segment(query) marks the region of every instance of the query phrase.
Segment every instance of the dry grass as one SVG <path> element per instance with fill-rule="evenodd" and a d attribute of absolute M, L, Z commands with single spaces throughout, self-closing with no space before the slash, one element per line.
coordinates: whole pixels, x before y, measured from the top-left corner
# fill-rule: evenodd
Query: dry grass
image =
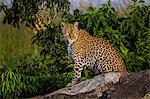
<path fill-rule="evenodd" d="M 37 54 L 38 51 L 39 53 L 39 49 L 35 47 L 32 43 L 32 40 L 33 34 L 31 30 L 31 29 L 28 28 L 23 25 L 20 25 L 20 29 L 14 28 L 13 26 L 6 24 L 2 24 L 2 19 L 0 19 L 0 48 L 0 64 L 10 64 L 16 62 L 17 62 L 18 59 L 23 56 L 27 54 L 33 54 L 33 55 Z M 0 14 L 0 18 L 2 18 L 2 14 Z"/>

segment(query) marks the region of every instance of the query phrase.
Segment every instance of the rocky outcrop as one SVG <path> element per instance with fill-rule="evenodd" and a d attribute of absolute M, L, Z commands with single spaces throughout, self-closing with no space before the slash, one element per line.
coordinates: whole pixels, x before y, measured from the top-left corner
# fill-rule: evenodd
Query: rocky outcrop
<path fill-rule="evenodd" d="M 146 70 L 138 73 L 132 73 L 127 76 L 125 76 L 121 77 L 121 73 L 110 73 L 102 75 L 99 75 L 93 78 L 82 82 L 71 87 L 67 87 L 46 95 L 42 96 L 34 97 L 34 99 L 150 99 L 150 70 Z"/>
<path fill-rule="evenodd" d="M 124 78 L 121 78 L 119 82 L 118 82 L 112 86 L 107 90 L 106 91 L 105 96 L 111 97 L 113 99 L 140 99 L 144 97 L 146 98 L 147 96 L 147 99 L 149 99 L 150 99 L 150 97 L 148 98 L 148 95 L 150 92 L 150 70 L 145 70 L 147 71 L 143 71 L 138 73 L 133 73 L 128 76 Z"/>

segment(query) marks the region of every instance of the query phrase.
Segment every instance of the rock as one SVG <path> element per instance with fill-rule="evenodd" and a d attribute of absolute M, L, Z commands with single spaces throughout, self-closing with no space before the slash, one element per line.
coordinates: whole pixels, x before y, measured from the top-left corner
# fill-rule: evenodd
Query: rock
<path fill-rule="evenodd" d="M 105 94 L 107 97 L 107 98 L 109 97 L 113 99 L 140 99 L 144 97 L 145 95 L 145 98 L 148 94 L 149 92 L 150 94 L 150 70 L 146 70 L 138 73 L 133 73 L 126 77 L 120 79 L 120 81 L 115 84 L 108 89 Z"/>
<path fill-rule="evenodd" d="M 52 93 L 45 96 L 45 97 L 49 97 L 50 99 L 57 94 L 64 94 L 74 96 L 72 95 L 77 95 L 87 93 L 92 91 L 99 87 L 100 90 L 103 91 L 101 90 L 106 90 L 107 88 L 106 84 L 110 82 L 116 83 L 117 81 L 118 83 L 120 76 L 121 78 L 121 73 L 106 73 L 108 74 L 100 75 L 99 75 L 93 78 L 82 82 L 78 84 L 71 86 L 73 87 L 68 87 L 64 88 Z M 99 94 L 103 94 L 101 93 L 94 93 L 98 96 Z"/>
<path fill-rule="evenodd" d="M 132 73 L 126 76 L 121 77 L 122 74 L 120 73 L 108 73 L 103 75 L 99 75 L 93 78 L 82 82 L 71 87 L 66 87 L 54 92 L 43 96 L 39 96 L 36 98 L 33 99 L 150 99 L 150 70 L 146 70 L 138 73 Z"/>
<path fill-rule="evenodd" d="M 146 94 L 142 99 L 150 99 L 150 92 Z"/>

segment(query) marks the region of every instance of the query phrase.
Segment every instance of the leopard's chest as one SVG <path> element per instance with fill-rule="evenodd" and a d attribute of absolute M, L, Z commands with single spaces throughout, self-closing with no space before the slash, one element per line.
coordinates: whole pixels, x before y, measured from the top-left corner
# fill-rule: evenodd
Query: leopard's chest
<path fill-rule="evenodd" d="M 73 61 L 74 59 L 74 52 L 71 46 L 68 46 L 67 51 L 68 49 L 68 54 Z"/>

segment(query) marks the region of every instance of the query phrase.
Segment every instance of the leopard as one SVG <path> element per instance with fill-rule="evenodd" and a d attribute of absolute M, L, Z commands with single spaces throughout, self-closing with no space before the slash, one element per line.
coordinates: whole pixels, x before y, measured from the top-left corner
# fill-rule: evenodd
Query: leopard
<path fill-rule="evenodd" d="M 92 36 L 92 35 L 83 29 L 80 29 L 79 26 L 79 22 L 71 23 L 62 22 L 61 24 L 61 28 L 64 41 L 66 43 L 67 47 L 68 53 L 73 62 L 73 78 L 71 82 L 72 83 L 68 83 L 67 86 L 72 86 L 78 83 L 79 83 L 80 78 L 84 67 L 90 68 L 92 72 L 97 75 L 99 74 L 103 74 L 111 72 L 120 72 L 124 74 L 128 74 L 124 61 L 119 52 L 113 45 L 110 41 L 105 39 Z"/>

